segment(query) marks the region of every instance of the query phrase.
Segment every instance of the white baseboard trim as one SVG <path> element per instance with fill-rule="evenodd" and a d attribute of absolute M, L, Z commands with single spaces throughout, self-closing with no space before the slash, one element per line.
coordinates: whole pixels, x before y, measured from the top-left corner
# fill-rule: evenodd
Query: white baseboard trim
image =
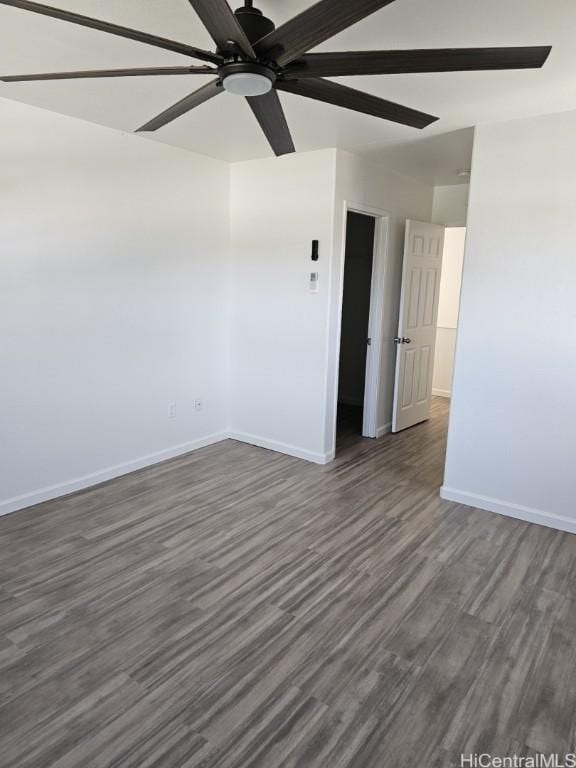
<path fill-rule="evenodd" d="M 327 464 L 335 458 L 334 452 L 325 454 L 313 452 L 293 445 L 267 439 L 259 436 L 242 432 L 230 431 L 227 436 L 231 439 L 246 443 L 301 459 L 318 464 Z"/>
<path fill-rule="evenodd" d="M 576 534 L 576 520 L 565 516 L 500 500 L 495 498 L 478 495 L 448 487 L 442 486 L 440 494 L 443 499 L 522 520 L 528 522 Z"/>
<path fill-rule="evenodd" d="M 432 388 L 432 395 L 447 398 L 451 398 L 451 394 L 452 394 L 450 390 L 447 390 Z"/>
<path fill-rule="evenodd" d="M 70 494 L 138 470 L 185 454 L 221 441 L 228 438 L 228 433 L 222 432 L 209 435 L 119 464 L 64 482 L 50 486 L 15 497 L 0 501 L 0 516 L 4 515 L 47 501 Z"/>
<path fill-rule="evenodd" d="M 376 438 L 379 438 L 391 432 L 392 428 L 392 424 L 393 423 L 389 422 L 382 426 L 377 428 L 376 433 Z"/>
<path fill-rule="evenodd" d="M 334 452 L 325 454 L 317 453 L 291 445 L 240 432 L 219 432 L 119 464 L 63 482 L 46 487 L 15 497 L 0 501 L 0 516 L 5 515 L 91 487 L 107 481 L 191 452 L 227 439 L 232 439 L 319 464 L 327 464 L 335 458 Z"/>

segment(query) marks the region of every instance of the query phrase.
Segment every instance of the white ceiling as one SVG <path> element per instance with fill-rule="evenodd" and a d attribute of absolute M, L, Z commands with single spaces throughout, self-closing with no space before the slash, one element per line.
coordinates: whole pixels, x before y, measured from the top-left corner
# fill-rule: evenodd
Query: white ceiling
<path fill-rule="evenodd" d="M 288 94 L 280 94 L 298 151 L 334 146 L 377 155 L 394 146 L 415 171 L 439 183 L 458 183 L 454 170 L 469 164 L 470 132 L 462 130 L 478 123 L 576 109 L 576 2 L 570 0 L 397 0 L 323 45 L 317 50 L 353 50 L 551 44 L 555 47 L 544 69 L 533 71 L 451 73 L 341 78 L 346 84 L 439 116 L 440 120 L 422 132 Z M 98 68 L 161 66 L 194 62 L 177 54 L 5 6 L 0 6 L 0 69 L 3 74 Z M 211 78 L 198 77 L 162 77 L 0 84 L 0 96 L 13 99 L 130 132 Z M 233 162 L 272 154 L 245 100 L 225 93 L 155 133 L 136 140 L 156 140 Z M 43 0 L 43 2 L 207 48 L 214 47 L 187 0 Z M 262 0 L 256 3 L 278 25 L 311 4 L 309 0 Z M 453 136 L 439 136 L 457 131 Z"/>
<path fill-rule="evenodd" d="M 380 164 L 389 169 L 413 177 L 433 186 L 469 184 L 470 178 L 469 173 L 465 175 L 459 172 L 470 171 L 475 128 L 465 128 L 445 133 L 412 139 L 406 142 L 392 144 L 375 149 L 365 149 L 361 153 L 378 160 Z"/>

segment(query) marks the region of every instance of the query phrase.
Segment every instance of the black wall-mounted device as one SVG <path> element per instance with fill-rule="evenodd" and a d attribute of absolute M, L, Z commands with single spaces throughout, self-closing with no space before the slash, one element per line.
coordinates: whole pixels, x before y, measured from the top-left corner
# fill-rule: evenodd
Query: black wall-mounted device
<path fill-rule="evenodd" d="M 312 261 L 318 261 L 319 259 L 319 241 L 317 240 L 313 240 L 312 243 L 312 250 L 311 257 Z"/>

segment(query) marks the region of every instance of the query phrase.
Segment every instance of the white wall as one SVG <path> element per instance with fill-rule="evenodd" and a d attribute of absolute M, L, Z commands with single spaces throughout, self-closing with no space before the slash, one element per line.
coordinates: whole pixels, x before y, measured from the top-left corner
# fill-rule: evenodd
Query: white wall
<path fill-rule="evenodd" d="M 340 316 L 339 309 L 342 288 L 345 202 L 380 210 L 388 213 L 389 231 L 386 266 L 381 288 L 383 295 L 383 333 L 380 364 L 380 389 L 378 405 L 377 426 L 380 434 L 391 427 L 396 349 L 393 340 L 397 333 L 404 241 L 405 219 L 410 218 L 429 222 L 432 212 L 433 188 L 411 178 L 386 170 L 371 158 L 365 158 L 339 149 L 337 155 L 337 167 L 334 236 L 334 268 L 332 272 L 332 301 L 330 311 L 331 342 L 328 369 L 328 402 L 335 402 L 334 392 L 336 379 Z M 335 408 L 331 408 L 327 414 L 326 429 L 326 450 L 330 454 L 334 449 Z"/>
<path fill-rule="evenodd" d="M 433 208 L 432 215 L 432 222 L 438 224 L 442 224 L 447 227 L 462 227 L 466 226 L 469 194 L 469 184 L 462 184 L 460 185 L 436 186 L 434 190 Z"/>
<path fill-rule="evenodd" d="M 229 167 L 224 163 L 9 101 L 0 101 L 0 360 L 0 511 L 7 511 L 85 485 L 213 439 L 227 428 L 227 284 Z M 176 419 L 167 418 L 171 402 L 176 402 Z M 203 398 L 203 411 L 194 410 L 194 399 Z"/>
<path fill-rule="evenodd" d="M 389 258 L 383 287 L 385 324 L 378 425 L 385 428 L 391 419 L 397 324 L 405 218 L 431 218 L 433 189 L 411 179 L 384 171 L 374 160 L 335 150 L 313 152 L 236 164 L 232 170 L 232 239 L 234 246 L 231 403 L 232 433 L 240 438 L 322 463 L 334 456 L 334 444 L 341 299 L 344 256 L 344 201 L 386 210 L 390 216 Z M 320 272 L 319 294 L 309 294 L 308 285 L 311 270 Z M 311 239 L 320 239 L 320 260 L 314 264 L 310 259 Z"/>
<path fill-rule="evenodd" d="M 0 512 L 9 511 L 86 486 L 230 435 L 322 463 L 333 456 L 343 255 L 344 201 L 385 209 L 390 216 L 389 260 L 382 286 L 385 316 L 379 425 L 390 421 L 399 290 L 405 217 L 430 218 L 433 189 L 405 177 L 386 172 L 371 161 L 334 149 L 238 164 L 231 171 L 228 164 L 13 102 L 0 101 L 0 361 Z M 319 293 L 309 293 L 310 271 L 320 272 Z M 310 261 L 311 240 L 320 240 L 320 262 Z M 203 411 L 193 409 L 196 398 L 203 399 Z M 176 418 L 169 418 L 171 404 L 176 403 Z"/>
<path fill-rule="evenodd" d="M 232 433 L 242 439 L 319 462 L 325 461 L 324 429 L 326 409 L 327 322 L 329 302 L 329 281 L 333 251 L 332 232 L 336 154 L 334 149 L 240 163 L 232 166 L 232 239 L 234 246 L 231 383 Z M 319 290 L 316 295 L 309 292 L 310 271 L 319 272 Z M 319 239 L 320 257 L 318 262 L 311 262 L 312 239 Z"/>
<path fill-rule="evenodd" d="M 576 111 L 504 124 L 479 126 L 476 131 L 454 386 L 445 480 L 444 497 L 576 532 L 576 483 L 574 473 L 576 458 L 576 306 L 575 300 L 576 270 L 574 247 L 576 240 L 576 154 L 574 150 Z"/>
<path fill-rule="evenodd" d="M 449 228 L 462 228 L 466 226 L 469 195 L 469 183 L 459 185 L 436 186 L 434 190 L 432 221 L 447 227 L 442 275 L 438 327 L 437 331 L 433 383 L 433 394 L 447 397 L 451 397 L 457 329 L 457 308 L 451 319 L 443 317 L 443 306 L 446 301 L 453 306 L 455 301 L 459 296 L 463 254 L 463 242 L 452 242 Z"/>
<path fill-rule="evenodd" d="M 461 227 L 455 228 L 446 228 L 445 235 L 439 301 L 433 380 L 433 394 L 446 397 L 451 397 L 457 329 L 466 229 Z"/>

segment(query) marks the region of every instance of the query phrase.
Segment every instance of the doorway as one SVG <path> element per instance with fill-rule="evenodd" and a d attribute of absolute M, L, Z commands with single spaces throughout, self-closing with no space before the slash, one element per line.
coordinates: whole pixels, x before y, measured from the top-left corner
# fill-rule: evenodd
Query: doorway
<path fill-rule="evenodd" d="M 460 300 L 466 232 L 466 227 L 448 227 L 445 231 L 445 236 L 442 267 L 435 353 L 432 389 L 432 395 L 450 399 L 452 394 L 452 385 Z"/>
<path fill-rule="evenodd" d="M 344 268 L 337 407 L 337 431 L 338 437 L 348 434 L 363 435 L 365 414 L 367 355 L 371 340 L 369 336 L 372 286 L 374 269 L 374 257 L 376 234 L 376 217 L 367 214 L 349 210 L 347 214 L 345 244 Z"/>

